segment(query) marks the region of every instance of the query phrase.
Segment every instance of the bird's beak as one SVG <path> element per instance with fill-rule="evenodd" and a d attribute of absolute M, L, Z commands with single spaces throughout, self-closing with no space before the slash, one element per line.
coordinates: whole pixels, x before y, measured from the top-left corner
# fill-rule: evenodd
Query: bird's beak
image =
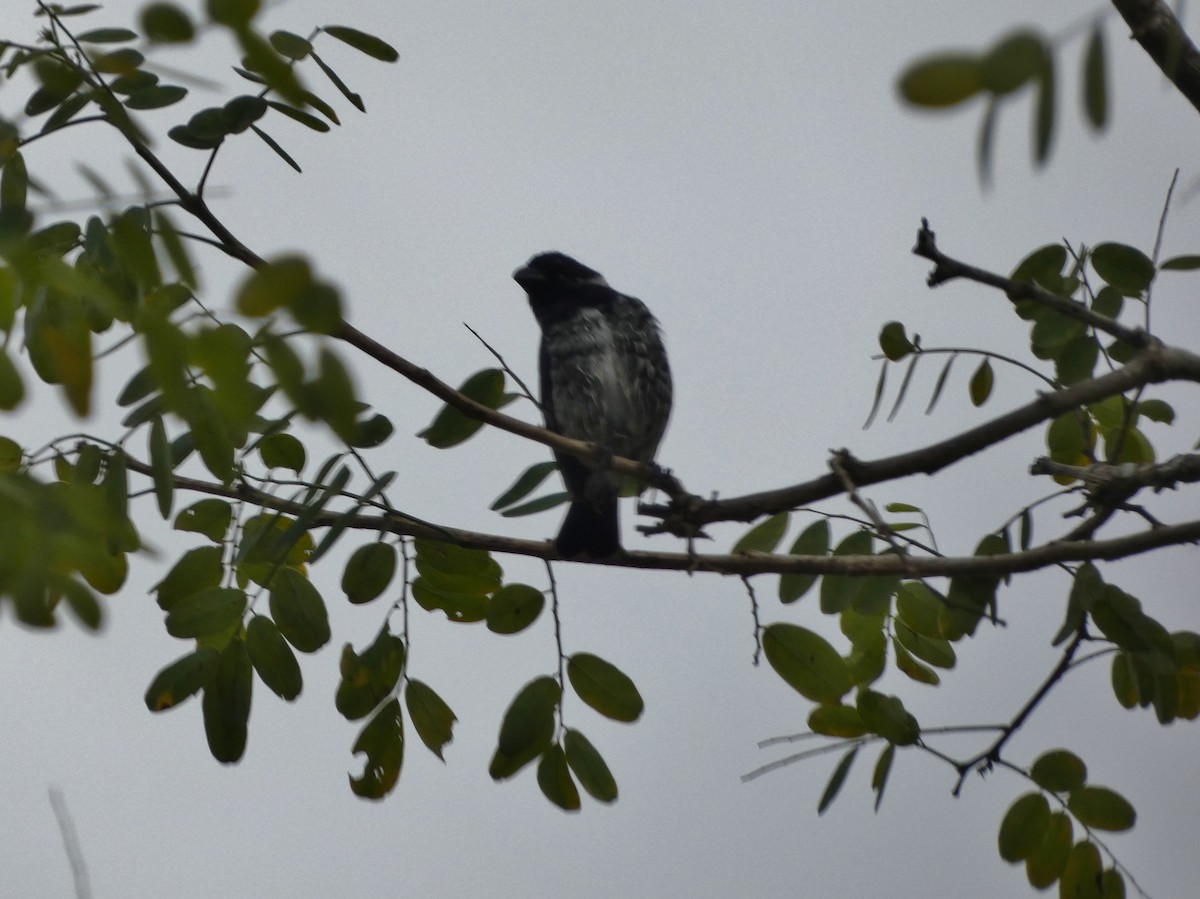
<path fill-rule="evenodd" d="M 544 275 L 539 271 L 528 266 L 524 266 L 515 270 L 512 276 L 515 281 L 524 288 L 528 289 L 532 284 L 544 281 Z"/>

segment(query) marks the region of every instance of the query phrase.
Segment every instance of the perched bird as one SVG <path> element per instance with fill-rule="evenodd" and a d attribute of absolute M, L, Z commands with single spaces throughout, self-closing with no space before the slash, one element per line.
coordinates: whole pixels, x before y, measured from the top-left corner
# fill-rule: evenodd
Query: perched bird
<path fill-rule="evenodd" d="M 666 428 L 672 402 L 672 381 L 658 322 L 641 301 L 613 290 L 600 274 L 562 253 L 550 252 L 535 256 L 512 276 L 525 291 L 542 333 L 539 356 L 541 402 L 547 428 L 565 436 L 595 444 L 603 453 L 651 463 Z M 593 468 L 577 457 L 555 452 L 556 461 L 572 501 L 555 544 L 561 557 L 604 559 L 620 551 L 617 501 L 622 477 L 608 470 Z"/>

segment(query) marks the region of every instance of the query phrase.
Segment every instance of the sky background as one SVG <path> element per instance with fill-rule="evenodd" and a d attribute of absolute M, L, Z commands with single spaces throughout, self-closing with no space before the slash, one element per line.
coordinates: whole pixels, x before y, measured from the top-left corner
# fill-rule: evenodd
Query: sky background
<path fill-rule="evenodd" d="M 1107 6 L 1085 2 L 785 4 L 607 3 L 318 3 L 273 3 L 261 24 L 306 34 L 314 24 L 349 24 L 389 39 L 402 58 L 388 67 L 324 37 L 318 49 L 368 105 L 362 117 L 306 67 L 309 82 L 338 107 L 344 126 L 319 136 L 283 119 L 266 124 L 305 170 L 298 176 L 250 135 L 223 148 L 210 180 L 216 212 L 261 256 L 302 249 L 342 291 L 350 322 L 452 384 L 494 361 L 462 324 L 469 323 L 532 384 L 539 333 L 511 271 L 536 252 L 559 248 L 603 272 L 614 287 L 644 299 L 663 323 L 676 382 L 675 413 L 658 457 L 695 493 L 729 496 L 803 481 L 824 473 L 830 447 L 871 459 L 926 444 L 1026 402 L 1039 385 L 1026 375 L 998 368 L 994 399 L 980 411 L 966 401 L 970 365 L 960 360 L 935 414 L 921 415 L 940 366 L 923 366 L 897 419 L 862 431 L 878 373 L 876 336 L 883 322 L 899 318 L 929 346 L 983 347 L 1020 356 L 1029 335 L 999 294 L 961 283 L 927 289 L 927 265 L 909 252 L 924 215 L 947 253 L 1003 273 L 1041 243 L 1121 241 L 1150 250 L 1171 172 L 1182 168 L 1162 255 L 1200 252 L 1196 113 L 1166 84 L 1114 14 L 1105 19 L 1112 72 L 1112 129 L 1101 138 L 1088 133 L 1079 110 L 1080 23 Z M 460 718 L 443 764 L 411 737 L 398 790 L 381 804 L 355 799 L 344 776 L 362 771 L 349 749 L 358 731 L 332 708 L 341 644 L 365 645 L 386 615 L 382 603 L 351 608 L 339 598 L 340 563 L 359 541 L 347 537 L 315 574 L 329 602 L 334 641 L 303 663 L 305 693 L 289 706 L 258 685 L 243 762 L 223 768 L 207 753 L 198 701 L 152 717 L 141 700 L 152 675 L 188 648 L 167 635 L 149 590 L 162 565 L 140 566 L 109 602 L 103 634 L 29 632 L 0 617 L 0 871 L 6 896 L 71 896 L 71 873 L 46 791 L 61 788 L 77 829 L 95 897 L 324 896 L 823 896 L 1030 895 L 1023 871 L 997 858 L 995 833 L 1004 810 L 1027 784 L 1007 771 L 970 779 L 957 800 L 951 768 L 918 751 L 899 752 L 879 814 L 868 786 L 877 748 L 862 752 L 836 804 L 820 819 L 815 808 L 838 755 L 805 761 L 746 784 L 739 777 L 789 750 L 756 748 L 761 739 L 803 731 L 810 706 L 754 658 L 753 619 L 738 580 L 557 565 L 565 650 L 601 654 L 636 680 L 647 706 L 637 725 L 614 724 L 568 698 L 567 720 L 597 744 L 619 781 L 620 801 L 568 816 L 542 798 L 531 770 L 498 785 L 486 773 L 501 714 L 522 684 L 556 667 L 551 620 L 505 639 L 413 608 L 409 673 L 435 687 Z M 1153 897 L 1189 896 L 1200 878 L 1195 832 L 1200 732 L 1117 707 L 1104 661 L 1085 666 L 1058 688 L 1006 750 L 1017 764 L 1064 745 L 1085 758 L 1092 781 L 1118 789 L 1139 809 L 1137 828 L 1105 840 Z M 410 437 L 428 423 L 439 403 L 397 376 L 349 353 L 361 394 L 395 422 L 397 434 L 371 461 L 399 473 L 391 498 L 408 513 L 453 526 L 538 539 L 553 534 L 561 513 L 507 521 L 486 508 L 544 449 L 497 431 L 445 452 Z M 1030 166 L 1029 97 L 1016 98 L 999 118 L 993 190 L 981 192 L 973 160 L 979 108 L 952 115 L 918 115 L 898 103 L 894 78 L 912 59 L 935 48 L 982 47 L 1020 23 L 1068 35 L 1060 53 L 1059 127 L 1052 163 L 1039 173 Z M 959 645 L 959 666 L 936 691 L 890 674 L 883 682 L 928 726 L 1007 721 L 1052 668 L 1068 579 L 1055 573 L 1019 578 L 999 599 L 1008 626 Z M 969 554 L 980 536 L 1049 488 L 1025 474 L 1043 439 L 1033 432 L 940 474 L 871 488 L 870 499 L 925 507 L 945 553 Z M 1169 627 L 1197 629 L 1197 550 L 1189 547 L 1101 569 Z M 30 171 L 51 173 L 60 198 L 89 196 L 70 164 L 81 157 L 127 191 L 126 150 L 95 125 L 31 145 Z M 144 120 L 161 134 L 195 110 L 242 92 L 233 46 L 221 35 L 162 61 L 222 82 Z M 1195 279 L 1178 274 L 1155 285 L 1154 330 L 1182 346 L 1200 346 Z M 28 446 L 79 428 L 56 398 L 0 426 Z M 1160 389 L 1179 412 L 1178 426 L 1148 431 L 1162 458 L 1192 447 L 1200 405 L 1193 390 Z M 763 621 L 789 620 L 834 635 L 811 596 L 788 609 L 777 604 L 774 578 L 756 580 Z M 210 303 L 223 309 L 242 272 L 213 253 L 200 254 Z M 144 500 L 144 535 L 166 562 L 194 543 L 171 533 Z M 31 40 L 37 26 L 25 3 L 7 2 L 0 14 L 0 35 Z M 161 138 L 159 148 L 186 181 L 197 179 L 204 159 Z M 506 578 L 544 585 L 541 563 L 504 558 Z M 126 25 L 139 4 L 116 2 L 88 25 Z M 0 84 L 2 115 L 16 115 L 29 89 Z M 118 390 L 138 360 L 119 359 L 97 389 Z M 638 537 L 625 509 L 625 545 L 675 549 L 671 539 Z M 1195 516 L 1176 496 L 1151 502 L 1165 520 Z M 1040 539 L 1067 530 L 1058 505 L 1036 522 Z M 745 527 L 713 527 L 713 550 L 726 549 Z M 938 746 L 964 758 L 987 744 L 958 738 Z M 102 416 L 85 427 L 118 434 Z"/>

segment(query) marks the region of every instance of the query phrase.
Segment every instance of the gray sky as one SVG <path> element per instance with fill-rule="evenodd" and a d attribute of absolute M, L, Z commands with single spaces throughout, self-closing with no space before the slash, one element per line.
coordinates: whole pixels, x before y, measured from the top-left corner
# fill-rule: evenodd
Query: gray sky
<path fill-rule="evenodd" d="M 921 215 L 928 216 L 945 252 L 1002 272 L 1042 242 L 1121 240 L 1150 251 L 1170 173 L 1193 185 L 1198 120 L 1110 16 L 1114 128 L 1101 140 L 1086 133 L 1078 107 L 1080 40 L 1060 53 L 1059 129 L 1053 163 L 1039 174 L 1030 168 L 1028 97 L 1000 116 L 993 191 L 980 193 L 973 162 L 978 114 L 923 116 L 901 109 L 892 85 L 906 62 L 935 47 L 986 45 L 1007 28 L 1029 21 L 1057 34 L 1097 8 L 1090 2 L 843 4 L 611 2 L 597 8 L 534 1 L 502 4 L 356 2 L 336 20 L 382 35 L 402 52 L 399 64 L 385 67 L 325 38 L 320 51 L 368 104 L 362 117 L 310 72 L 310 82 L 339 107 L 344 127 L 318 137 L 284 120 L 267 125 L 306 170 L 299 177 L 250 136 L 223 149 L 210 183 L 226 192 L 214 205 L 246 243 L 263 255 L 302 248 L 341 289 L 353 323 L 453 384 L 493 361 L 461 323 L 472 325 L 528 380 L 534 379 L 537 327 L 510 272 L 536 251 L 562 249 L 603 272 L 615 287 L 643 298 L 663 322 L 677 385 L 675 414 L 659 456 L 695 493 L 733 495 L 819 476 L 832 446 L 871 458 L 924 444 L 1026 402 L 1037 383 L 1001 369 L 994 398 L 982 411 L 968 404 L 963 359 L 933 417 L 921 414 L 938 369 L 920 371 L 898 420 L 862 431 L 878 372 L 876 335 L 882 322 L 900 318 L 930 346 L 979 346 L 1020 355 L 1028 335 L 1000 295 L 965 285 L 925 288 L 926 265 L 909 253 Z M 340 645 L 368 641 L 386 613 L 381 604 L 350 608 L 338 598 L 339 563 L 357 542 L 344 537 L 342 551 L 317 568 L 335 627 L 332 644 L 303 662 L 305 693 L 288 706 L 257 685 L 245 760 L 226 769 L 207 754 L 198 701 L 152 717 L 141 701 L 152 674 L 188 649 L 167 635 L 148 589 L 162 569 L 141 567 L 110 602 L 104 634 L 31 633 L 1 621 L 0 872 L 11 896 L 69 896 L 72 879 L 46 792 L 60 786 L 74 818 L 96 897 L 491 895 L 500 896 L 1026 895 L 1024 871 L 998 860 L 995 835 L 1003 810 L 1026 786 L 1008 771 L 971 779 L 955 801 L 953 770 L 916 751 L 900 752 L 879 814 L 868 785 L 877 750 L 862 752 L 836 804 L 819 820 L 814 811 L 837 755 L 801 763 L 745 785 L 738 776 L 787 752 L 756 749 L 757 740 L 802 731 L 809 707 L 765 666 L 754 668 L 750 604 L 737 580 L 558 566 L 566 649 L 601 654 L 635 678 L 647 705 L 640 723 L 619 726 L 569 699 L 565 715 L 602 751 L 621 787 L 618 803 L 567 816 L 542 799 L 530 770 L 498 786 L 485 773 L 502 712 L 521 685 L 556 666 L 550 619 L 507 639 L 412 609 L 410 673 L 437 688 L 460 718 L 444 766 L 410 736 L 398 791 L 379 805 L 355 799 L 343 776 L 362 769 L 348 751 L 357 731 L 332 708 Z M 1186 896 L 1200 878 L 1195 836 L 1197 728 L 1117 708 L 1104 662 L 1085 666 L 1057 690 L 1008 750 L 1018 764 L 1065 745 L 1139 808 L 1137 829 L 1105 840 L 1154 897 Z M 543 449 L 498 432 L 441 453 L 413 439 L 439 405 L 403 380 L 349 354 L 362 394 L 395 422 L 398 434 L 372 461 L 399 472 L 392 499 L 409 513 L 455 526 L 534 538 L 554 533 L 560 513 L 508 522 L 486 507 Z M 1052 574 L 1018 579 L 999 599 L 1009 626 L 959 645 L 960 664 L 938 691 L 886 677 L 925 727 L 1009 719 L 1053 665 L 1067 578 Z M 1024 475 L 1043 443 L 1035 432 L 943 473 L 869 490 L 876 502 L 907 501 L 928 509 L 944 552 L 969 554 L 979 536 L 1048 488 Z M 1196 549 L 1102 569 L 1171 628 L 1195 628 Z M 31 146 L 31 171 L 79 156 L 121 184 L 123 151 L 94 127 Z M 1155 286 L 1155 330 L 1183 346 L 1200 345 L 1193 280 L 1179 274 Z M 222 92 L 193 91 L 195 109 L 239 92 L 232 49 L 218 39 L 176 62 L 226 80 Z M 1149 431 L 1162 457 L 1189 449 L 1196 432 L 1196 393 L 1166 390 L 1180 424 Z M 790 620 L 834 635 L 811 597 L 785 610 L 769 578 L 756 581 L 764 621 Z M 297 0 L 272 7 L 266 25 L 306 33 L 333 5 Z M 1198 204 L 1176 202 L 1163 255 L 1197 251 Z M 0 425 L 28 445 L 79 425 L 45 413 Z M 240 271 L 203 253 L 211 303 L 222 308 Z M 169 558 L 191 544 L 169 533 L 146 502 L 144 535 Z M 32 37 L 35 22 L 11 1 L 0 14 L 0 34 Z M 508 578 L 544 586 L 541 564 L 501 558 Z M 163 153 L 194 180 L 203 155 L 163 143 Z M 115 1 L 94 24 L 121 24 L 135 4 Z M 1062 531 L 1058 507 L 1037 522 L 1040 538 Z M 639 538 L 625 509 L 625 545 L 673 546 Z M 716 527 L 713 549 L 729 547 L 741 528 Z M 966 757 L 984 744 L 959 739 L 941 748 Z M 1168 496 L 1157 502 L 1165 519 L 1190 513 Z M 176 110 L 146 119 L 163 131 L 184 116 Z M 0 95 L 5 116 L 24 99 L 15 88 Z M 84 196 L 85 188 L 64 174 L 59 195 Z M 100 387 L 118 389 L 125 376 L 119 362 Z"/>

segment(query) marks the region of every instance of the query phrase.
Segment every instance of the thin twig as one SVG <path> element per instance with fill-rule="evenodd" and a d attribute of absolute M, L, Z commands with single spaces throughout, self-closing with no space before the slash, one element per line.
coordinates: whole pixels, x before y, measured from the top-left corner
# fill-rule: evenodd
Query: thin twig
<path fill-rule="evenodd" d="M 57 821 L 73 876 L 76 899 L 89 899 L 92 895 L 86 864 L 74 824 L 61 789 L 52 786 L 49 790 L 49 799 Z"/>
<path fill-rule="evenodd" d="M 507 363 L 501 354 L 496 350 L 473 328 L 467 322 L 462 323 L 499 362 L 502 368 L 520 388 L 524 396 L 540 409 L 541 405 L 523 381 Z"/>

